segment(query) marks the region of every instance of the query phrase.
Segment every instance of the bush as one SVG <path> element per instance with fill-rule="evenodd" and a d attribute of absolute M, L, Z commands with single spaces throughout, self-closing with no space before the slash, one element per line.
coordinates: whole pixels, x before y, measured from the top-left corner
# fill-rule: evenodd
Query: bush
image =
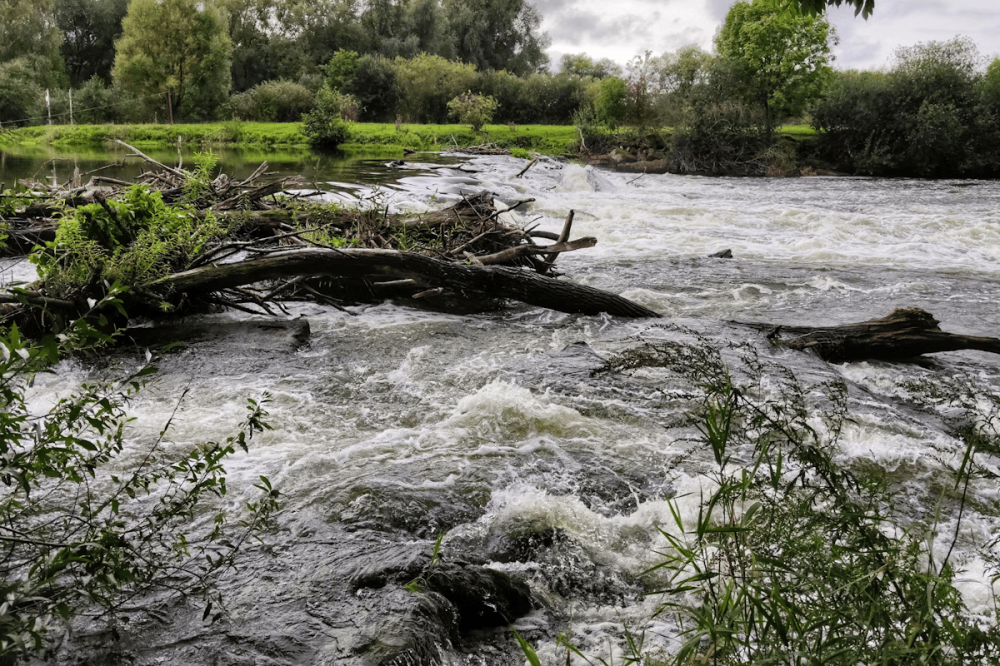
<path fill-rule="evenodd" d="M 982 75 L 976 72 L 978 57 L 974 44 L 957 38 L 949 42 L 933 42 L 897 51 L 897 65 L 888 73 L 843 73 L 838 75 L 825 97 L 813 112 L 813 125 L 820 131 L 819 146 L 826 159 L 854 172 L 870 175 L 916 175 L 926 177 L 946 177 L 990 174 L 1000 169 L 1000 163 L 983 161 L 982 155 L 996 152 L 982 149 L 982 144 L 994 141 L 996 131 L 990 122 L 991 110 L 980 90 L 987 88 Z"/>
<path fill-rule="evenodd" d="M 231 97 L 228 106 L 231 116 L 243 120 L 261 122 L 298 122 L 304 114 L 312 110 L 315 104 L 315 97 L 303 84 L 282 80 L 262 82 L 249 90 Z"/>
<path fill-rule="evenodd" d="M 665 368 L 671 374 L 670 390 L 700 402 L 692 421 L 710 458 L 694 511 L 685 511 L 677 499 L 669 501 L 672 519 L 658 529 L 669 544 L 659 565 L 647 572 L 665 595 L 657 612 L 677 619 L 683 641 L 667 663 L 679 666 L 698 664 L 829 664 L 837 666 L 926 664 L 951 665 L 999 663 L 1000 627 L 977 616 L 964 604 L 951 556 L 955 543 L 968 528 L 961 525 L 963 513 L 973 501 L 968 482 L 975 478 L 996 479 L 993 458 L 1000 449 L 1000 435 L 996 428 L 1000 400 L 989 386 L 976 387 L 968 379 L 908 385 L 915 401 L 937 418 L 955 408 L 953 426 L 966 451 L 959 468 L 942 480 L 951 495 L 925 505 L 920 515 L 899 495 L 913 493 L 909 480 L 892 491 L 891 472 L 870 459 L 845 466 L 837 441 L 849 416 L 848 385 L 840 380 L 805 386 L 790 370 L 759 357 L 752 347 L 725 350 L 732 363 L 724 364 L 720 351 L 707 345 L 665 342 L 645 344 L 608 363 L 603 372 L 631 372 L 641 368 Z M 995 566 L 996 540 L 989 540 L 980 551 Z"/>
<path fill-rule="evenodd" d="M 44 90 L 35 82 L 26 60 L 14 60 L 0 64 L 0 123 L 21 125 L 36 124 L 45 115 Z"/>
<path fill-rule="evenodd" d="M 246 452 L 252 434 L 269 428 L 263 404 L 251 400 L 247 417 L 236 434 L 222 442 L 209 442 L 178 455 L 163 450 L 168 424 L 123 473 L 115 461 L 125 451 L 126 404 L 155 369 L 148 361 L 134 374 L 112 385 L 88 385 L 39 414 L 24 399 L 33 374 L 70 351 L 99 344 L 108 338 L 97 332 L 106 310 L 121 309 L 114 286 L 109 295 L 94 304 L 90 312 L 61 333 L 34 344 L 26 343 L 15 326 L 0 330 L 0 455 L 5 489 L 0 501 L 0 539 L 5 553 L 0 565 L 0 663 L 13 663 L 18 658 L 41 657 L 64 631 L 66 622 L 76 614 L 93 611 L 113 624 L 119 610 L 146 594 L 165 593 L 203 599 L 206 619 L 219 600 L 212 590 L 213 579 L 234 565 L 242 544 L 262 531 L 277 508 L 277 493 L 262 476 L 259 497 L 246 504 L 248 515 L 237 524 L 226 512 L 204 506 L 227 493 L 223 461 L 241 447 Z"/>
<path fill-rule="evenodd" d="M 401 111 L 408 122 L 423 123 L 446 123 L 449 113 L 448 102 L 473 86 L 477 78 L 475 66 L 446 60 L 439 56 L 422 54 L 410 59 L 397 58 L 394 64 L 398 79 L 401 83 L 402 97 Z"/>
<path fill-rule="evenodd" d="M 74 92 L 74 122 L 82 124 L 128 123 L 136 121 L 141 115 L 141 104 L 119 89 L 109 85 L 99 77 L 95 76 Z"/>
<path fill-rule="evenodd" d="M 325 86 L 317 95 L 314 111 L 303 116 L 303 125 L 302 132 L 313 146 L 328 149 L 334 149 L 346 141 L 348 134 L 348 126 L 344 116 L 352 113 L 357 114 L 358 103 L 351 96 L 336 92 Z"/>
<path fill-rule="evenodd" d="M 482 95 L 493 97 L 498 102 L 498 109 L 495 115 L 495 121 L 503 123 L 530 124 L 536 122 L 536 118 L 532 114 L 532 110 L 525 101 L 525 80 L 505 70 L 493 70 L 480 73 L 479 77 L 472 89 Z"/>
<path fill-rule="evenodd" d="M 389 60 L 383 57 L 369 54 L 358 58 L 352 78 L 340 88 L 341 92 L 352 95 L 358 102 L 360 107 L 360 119 L 367 122 L 390 122 L 395 119 L 401 98 L 401 92 L 395 70 Z"/>
<path fill-rule="evenodd" d="M 448 103 L 448 109 L 451 115 L 462 123 L 470 125 L 474 131 L 480 131 L 483 125 L 490 122 L 497 107 L 497 101 L 491 97 L 467 92 L 457 96 Z"/>
<path fill-rule="evenodd" d="M 628 87 L 625 81 L 617 77 L 610 77 L 602 80 L 599 85 L 598 91 L 593 103 L 596 120 L 604 125 L 613 130 L 625 120 L 627 111 L 626 104 L 628 93 Z"/>

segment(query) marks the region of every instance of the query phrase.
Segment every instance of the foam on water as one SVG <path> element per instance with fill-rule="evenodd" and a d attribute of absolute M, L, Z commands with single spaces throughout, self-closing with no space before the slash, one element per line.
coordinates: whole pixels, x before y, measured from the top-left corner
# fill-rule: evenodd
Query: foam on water
<path fill-rule="evenodd" d="M 659 530 L 679 536 L 667 495 L 687 526 L 694 524 L 702 495 L 711 491 L 711 454 L 696 438 L 685 416 L 693 407 L 677 377 L 660 367 L 637 370 L 627 383 L 591 373 L 603 360 L 646 340 L 693 341 L 704 335 L 715 344 L 750 341 L 803 377 L 848 382 L 852 412 L 838 440 L 841 461 L 874 463 L 918 489 L 925 476 L 939 480 L 962 461 L 963 445 L 943 423 L 949 412 L 916 413 L 911 407 L 919 383 L 964 375 L 1000 386 L 1000 364 L 982 354 L 947 355 L 925 366 L 855 362 L 832 367 L 806 355 L 771 352 L 756 330 L 719 322 L 730 318 L 796 325 L 854 322 L 906 305 L 923 306 L 941 319 L 945 330 L 995 336 L 1000 315 L 992 305 L 1000 299 L 1000 183 L 958 188 L 954 183 L 855 179 L 732 179 L 624 174 L 544 160 L 516 180 L 525 162 L 502 156 L 471 159 L 480 174 L 411 177 L 384 196 L 397 211 L 426 212 L 467 190 L 486 188 L 508 203 L 530 197 L 537 201 L 502 216 L 558 233 L 569 208 L 576 210 L 572 237 L 596 236 L 596 248 L 561 255 L 556 265 L 575 281 L 618 292 L 667 316 L 655 324 L 556 313 L 515 305 L 504 311 L 467 315 L 433 313 L 391 303 L 352 307 L 350 315 L 318 305 L 296 305 L 292 311 L 311 320 L 310 343 L 298 350 L 191 348 L 163 360 L 161 376 L 132 402 L 131 448 L 120 461 L 125 466 L 156 437 L 186 389 L 167 439 L 171 452 L 232 434 L 245 413 L 245 399 L 269 391 L 272 430 L 254 437 L 249 456 L 240 452 L 228 462 L 231 509 L 251 496 L 259 474 L 268 475 L 285 496 L 284 524 L 291 533 L 357 517 L 352 529 L 378 531 L 378 539 L 414 540 L 411 524 L 425 518 L 426 536 L 446 531 L 445 544 L 480 544 L 555 531 L 569 539 L 579 580 L 607 578 L 609 593 L 556 589 L 539 561 L 494 561 L 490 566 L 527 575 L 551 605 L 518 621 L 517 627 L 538 634 L 537 647 L 544 664 L 566 659 L 553 634 L 566 629 L 589 654 L 622 656 L 622 622 L 647 629 L 666 653 L 676 648 L 677 628 L 664 619 L 650 620 L 658 600 L 643 597 L 638 577 L 670 546 Z M 969 511 L 956 547 L 959 587 L 972 610 L 987 616 L 991 573 L 978 548 L 1000 531 L 998 518 Z M 92 374 L 86 365 L 69 361 L 36 382 L 32 400 L 42 408 Z M 949 551 L 951 528 L 944 524 L 933 552 L 939 560 Z M 971 489 L 979 500 L 996 500 L 998 489 L 978 480 Z M 733 261 L 705 257 L 726 247 L 734 251 Z"/>

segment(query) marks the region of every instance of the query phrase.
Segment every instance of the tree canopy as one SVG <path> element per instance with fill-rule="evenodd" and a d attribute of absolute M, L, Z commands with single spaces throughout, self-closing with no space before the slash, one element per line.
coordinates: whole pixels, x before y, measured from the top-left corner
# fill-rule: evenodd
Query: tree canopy
<path fill-rule="evenodd" d="M 783 12 L 775 8 L 771 2 L 738 2 L 732 7 L 716 37 L 716 47 L 721 57 L 743 65 L 750 97 L 763 109 L 767 126 L 771 128 L 786 117 L 801 114 L 807 102 L 820 94 L 823 85 L 832 74 L 829 41 L 832 30 L 828 22 L 818 16 Z"/>
<path fill-rule="evenodd" d="M 174 116 L 202 119 L 208 117 L 227 99 L 231 85 L 231 67 L 232 46 L 222 14 L 213 0 L 131 0 L 123 25 L 123 35 L 118 42 L 113 73 L 114 81 L 124 90 L 138 97 L 147 97 L 168 93 Z"/>

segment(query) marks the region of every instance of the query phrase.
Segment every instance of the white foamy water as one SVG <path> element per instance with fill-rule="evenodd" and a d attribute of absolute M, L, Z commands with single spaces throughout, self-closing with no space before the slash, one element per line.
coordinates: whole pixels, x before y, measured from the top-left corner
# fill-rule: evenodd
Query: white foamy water
<path fill-rule="evenodd" d="M 806 355 L 769 350 L 757 331 L 725 320 L 799 324 L 845 323 L 888 314 L 894 307 L 919 306 L 939 317 L 946 331 L 995 336 L 1000 328 L 1000 183 L 853 179 L 737 179 L 621 174 L 545 160 L 516 180 L 524 161 L 490 156 L 469 161 L 480 174 L 405 179 L 391 195 L 398 209 L 428 211 L 467 190 L 490 189 L 507 203 L 534 197 L 513 218 L 557 233 L 569 209 L 576 211 L 572 237 L 595 236 L 596 248 L 561 255 L 557 264 L 571 279 L 625 295 L 667 316 L 659 322 L 565 315 L 514 304 L 505 311 L 468 315 L 439 314 L 396 304 L 351 308 L 352 314 L 309 304 L 295 310 L 311 322 L 311 339 L 302 350 L 227 349 L 225 342 L 193 346 L 163 360 L 160 378 L 133 403 L 136 442 L 155 437 L 187 387 L 169 438 L 175 448 L 231 433 L 247 399 L 270 391 L 271 431 L 254 438 L 249 455 L 239 453 L 228 466 L 233 497 L 247 497 L 259 474 L 267 474 L 286 496 L 280 527 L 290 536 L 330 529 L 349 552 L 354 539 L 367 535 L 426 546 L 443 531 L 446 545 L 528 579 L 545 604 L 518 623 L 548 664 L 566 659 L 555 638 L 565 630 L 592 655 L 621 657 L 624 623 L 649 630 L 650 650 L 668 653 L 677 647 L 675 625 L 650 618 L 657 600 L 645 597 L 641 575 L 668 545 L 657 528 L 674 529 L 666 497 L 675 497 L 686 523 L 694 519 L 711 454 L 694 437 L 685 415 L 695 406 L 672 374 L 652 368 L 625 378 L 592 376 L 603 360 L 648 340 L 746 342 L 760 346 L 761 354 L 790 368 L 807 386 L 835 379 L 849 382 L 851 418 L 839 439 L 839 459 L 877 464 L 917 490 L 929 479 L 937 484 L 961 461 L 963 446 L 943 420 L 949 408 L 924 413 L 914 408 L 916 384 L 968 376 L 985 386 L 1000 387 L 1000 362 L 978 352 L 943 354 L 925 366 L 865 362 L 832 367 Z M 990 570 L 978 549 L 999 532 L 995 517 L 971 511 L 956 546 L 960 588 L 973 611 L 989 616 Z M 512 543 L 539 533 L 556 540 L 551 552 L 566 549 L 561 568 L 541 556 L 515 558 Z M 989 484 L 976 482 L 972 491 L 983 501 L 996 499 Z M 80 381 L 80 366 L 60 366 L 66 381 Z M 729 247 L 735 259 L 706 258 Z M 39 384 L 42 391 L 65 390 L 56 383 Z M 942 557 L 951 543 L 941 541 L 934 554 Z M 916 490 L 907 501 L 923 502 Z"/>

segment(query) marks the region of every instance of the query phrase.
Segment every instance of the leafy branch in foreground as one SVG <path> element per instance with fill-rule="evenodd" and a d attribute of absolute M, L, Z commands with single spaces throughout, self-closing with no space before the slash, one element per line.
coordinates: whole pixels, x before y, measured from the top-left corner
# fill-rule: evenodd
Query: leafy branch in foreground
<path fill-rule="evenodd" d="M 67 350 L 101 336 L 81 318 L 58 338 L 50 336 L 38 343 L 27 343 L 13 326 L 0 333 L 0 623 L 0 658 L 42 655 L 74 615 L 91 615 L 111 619 L 134 598 L 160 591 L 203 599 L 207 620 L 216 599 L 211 587 L 215 577 L 235 564 L 240 549 L 263 530 L 278 507 L 278 492 L 262 476 L 257 500 L 246 503 L 246 516 L 237 518 L 211 507 L 210 501 L 227 493 L 224 460 L 239 448 L 246 451 L 253 434 L 269 429 L 264 401 L 249 400 L 247 414 L 237 433 L 221 442 L 205 442 L 181 456 L 168 455 L 162 447 L 171 422 L 140 451 L 126 440 L 127 404 L 156 370 L 148 354 L 144 365 L 125 379 L 108 385 L 88 384 L 41 413 L 34 413 L 24 395 L 34 373 Z M 96 311 L 113 300 L 111 296 L 94 305 Z M 125 454 L 129 462 L 116 460 Z"/>
<path fill-rule="evenodd" d="M 718 351 L 706 346 L 656 343 L 630 351 L 604 369 L 618 372 L 643 367 L 667 367 L 700 386 L 701 404 L 692 419 L 713 458 L 694 521 L 684 519 L 679 501 L 671 500 L 673 524 L 660 529 L 670 546 L 648 574 L 662 580 L 664 599 L 657 613 L 676 617 L 684 640 L 671 664 L 949 664 L 996 663 L 1000 660 L 1000 635 L 994 619 L 977 617 L 966 605 L 955 583 L 956 566 L 951 560 L 967 502 L 970 478 L 987 476 L 990 466 L 978 464 L 976 456 L 996 455 L 1000 440 L 994 426 L 1000 400 L 989 392 L 977 391 L 978 400 L 961 386 L 943 387 L 928 407 L 955 406 L 967 425 L 956 429 L 966 448 L 952 488 L 945 489 L 936 507 L 925 507 L 923 516 L 902 516 L 893 509 L 904 504 L 884 474 L 860 472 L 837 459 L 837 444 L 847 413 L 847 385 L 837 380 L 806 390 L 786 367 L 761 361 L 750 348 L 740 361 L 740 380 L 734 380 Z M 938 527 L 947 520 L 955 521 L 946 534 Z M 934 548 L 935 541 L 946 543 L 944 556 Z"/>

